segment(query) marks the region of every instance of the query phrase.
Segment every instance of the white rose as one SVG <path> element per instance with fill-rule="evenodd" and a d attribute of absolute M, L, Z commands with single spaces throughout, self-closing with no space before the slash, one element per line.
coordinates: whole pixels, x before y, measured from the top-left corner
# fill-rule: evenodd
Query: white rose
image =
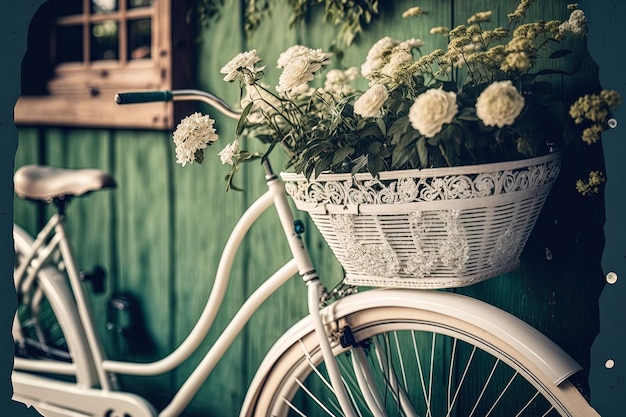
<path fill-rule="evenodd" d="M 375 84 L 354 102 L 354 113 L 363 117 L 376 117 L 380 115 L 382 106 L 389 96 L 388 92 L 384 85 L 379 84 Z"/>
<path fill-rule="evenodd" d="M 524 106 L 524 98 L 513 85 L 511 81 L 509 80 L 494 83 L 487 87 L 480 95 L 477 100 L 476 107 L 476 113 L 486 126 L 496 126 L 500 128 L 508 125 L 512 125 L 521 112 Z"/>
<path fill-rule="evenodd" d="M 283 72 L 279 78 L 279 83 L 276 89 L 279 92 L 288 92 L 299 87 L 303 84 L 313 80 L 314 78 L 312 67 L 308 59 L 304 56 L 300 56 L 289 62 L 285 67 Z"/>
<path fill-rule="evenodd" d="M 409 119 L 412 126 L 422 134 L 428 138 L 432 137 L 441 131 L 444 124 L 451 122 L 458 111 L 458 106 L 456 102 L 456 94 L 453 92 L 446 92 L 440 89 L 430 89 L 417 97 L 409 111 Z"/>

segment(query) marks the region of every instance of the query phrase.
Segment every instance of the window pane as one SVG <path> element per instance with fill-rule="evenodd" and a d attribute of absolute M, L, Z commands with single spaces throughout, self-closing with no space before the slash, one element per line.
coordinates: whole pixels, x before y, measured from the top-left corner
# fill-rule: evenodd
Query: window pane
<path fill-rule="evenodd" d="M 91 13 L 105 13 L 119 10 L 118 9 L 118 4 L 117 0 L 91 0 Z"/>
<path fill-rule="evenodd" d="M 128 23 L 128 46 L 127 48 L 129 56 L 127 58 L 128 60 L 137 59 L 146 59 L 150 58 L 151 44 L 151 19 L 139 19 L 137 20 L 130 20 Z"/>
<path fill-rule="evenodd" d="M 118 23 L 112 19 L 104 22 L 91 25 L 91 61 L 102 60 L 115 60 L 119 59 L 119 32 Z"/>
<path fill-rule="evenodd" d="M 83 62 L 83 39 L 82 26 L 58 26 L 56 29 L 56 40 L 55 44 L 56 54 L 56 59 L 58 63 L 71 62 Z"/>
<path fill-rule="evenodd" d="M 154 4 L 154 0 L 128 0 L 128 6 L 126 6 L 130 9 L 133 8 L 144 7 L 148 7 L 153 5 Z"/>

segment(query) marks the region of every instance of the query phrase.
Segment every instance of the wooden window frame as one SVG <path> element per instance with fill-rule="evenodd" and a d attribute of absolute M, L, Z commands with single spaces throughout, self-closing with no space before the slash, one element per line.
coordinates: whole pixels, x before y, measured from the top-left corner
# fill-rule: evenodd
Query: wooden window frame
<path fill-rule="evenodd" d="M 163 90 L 188 87 L 190 83 L 191 47 L 190 49 L 191 29 L 184 16 L 187 6 L 187 1 L 174 0 L 155 0 L 150 13 L 152 34 L 150 59 L 126 60 L 126 29 L 120 25 L 120 46 L 119 61 L 88 61 L 57 64 L 54 69 L 54 76 L 48 81 L 48 95 L 22 95 L 15 106 L 14 117 L 16 125 L 46 125 L 88 127 L 172 129 L 176 120 L 174 103 L 151 103 L 129 108 L 116 105 L 114 99 L 116 93 L 122 91 Z M 146 9 L 123 10 L 103 15 L 103 19 L 118 19 L 146 17 Z M 89 25 L 85 24 L 83 34 L 86 43 L 89 39 Z M 186 112 L 177 104 L 176 114 Z M 174 62 L 184 67 L 177 70 L 174 66 Z M 89 50 L 84 46 L 84 54 Z M 90 0 L 83 0 L 88 5 Z M 177 7 L 172 7 L 174 1 Z"/>

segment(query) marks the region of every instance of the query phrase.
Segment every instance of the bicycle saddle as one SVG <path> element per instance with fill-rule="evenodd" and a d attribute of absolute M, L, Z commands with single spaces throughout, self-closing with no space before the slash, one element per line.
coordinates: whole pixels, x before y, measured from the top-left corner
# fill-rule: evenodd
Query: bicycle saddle
<path fill-rule="evenodd" d="M 15 193 L 20 197 L 25 199 L 50 201 L 56 198 L 79 196 L 102 189 L 116 186 L 115 181 L 111 175 L 98 169 L 69 169 L 36 165 L 26 165 L 19 168 L 14 175 L 14 185 Z"/>

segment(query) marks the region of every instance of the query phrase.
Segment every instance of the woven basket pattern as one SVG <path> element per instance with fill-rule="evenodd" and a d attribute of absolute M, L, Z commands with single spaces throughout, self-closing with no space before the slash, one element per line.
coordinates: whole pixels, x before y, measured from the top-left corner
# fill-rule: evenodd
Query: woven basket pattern
<path fill-rule="evenodd" d="M 510 271 L 518 267 L 520 256 L 550 190 L 560 171 L 560 154 L 554 153 L 543 157 L 511 162 L 460 167 L 382 172 L 378 179 L 366 174 L 323 174 L 313 181 L 297 174 L 282 174 L 286 189 L 300 210 L 307 211 L 345 270 L 347 283 L 358 285 L 412 288 L 445 288 L 466 286 Z"/>

